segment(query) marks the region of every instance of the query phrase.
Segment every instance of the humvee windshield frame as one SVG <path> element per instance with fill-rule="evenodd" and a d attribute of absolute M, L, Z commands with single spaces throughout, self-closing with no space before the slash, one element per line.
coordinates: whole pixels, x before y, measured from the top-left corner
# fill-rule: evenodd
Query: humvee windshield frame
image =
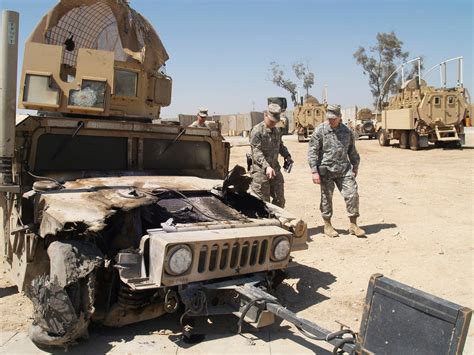
<path fill-rule="evenodd" d="M 209 178 L 224 178 L 228 168 L 229 146 L 220 139 L 211 136 L 211 131 L 207 130 L 187 128 L 185 133 L 176 139 L 183 128 L 179 126 L 166 126 L 156 125 L 154 129 L 149 129 L 150 124 L 103 121 L 90 119 L 48 118 L 41 119 L 41 125 L 24 137 L 29 148 L 27 163 L 28 170 L 39 175 L 61 176 L 66 179 L 103 176 L 138 175 L 162 175 L 195 176 Z"/>

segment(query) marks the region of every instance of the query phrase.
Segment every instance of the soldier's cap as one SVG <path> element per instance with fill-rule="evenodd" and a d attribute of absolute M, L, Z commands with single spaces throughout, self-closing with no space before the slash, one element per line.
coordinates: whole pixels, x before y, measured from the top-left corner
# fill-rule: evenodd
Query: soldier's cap
<path fill-rule="evenodd" d="M 280 105 L 274 103 L 270 103 L 268 106 L 267 110 L 268 116 L 271 120 L 275 122 L 279 122 L 280 120 L 281 109 Z"/>
<path fill-rule="evenodd" d="M 341 110 L 340 105 L 331 104 L 333 105 L 328 105 L 326 109 L 326 118 L 329 119 L 335 119 L 339 117 L 341 117 Z"/>
<path fill-rule="evenodd" d="M 208 116 L 208 109 L 203 107 L 200 107 L 199 109 L 198 116 L 202 117 L 203 118 L 209 117 Z"/>

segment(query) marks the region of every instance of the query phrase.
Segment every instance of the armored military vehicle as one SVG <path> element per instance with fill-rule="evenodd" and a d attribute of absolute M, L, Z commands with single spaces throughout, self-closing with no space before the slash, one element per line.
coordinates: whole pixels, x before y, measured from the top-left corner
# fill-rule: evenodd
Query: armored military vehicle
<path fill-rule="evenodd" d="M 324 122 L 325 118 L 325 109 L 326 105 L 320 103 L 314 96 L 308 95 L 305 100 L 301 99 L 301 104 L 296 106 L 293 111 L 294 129 L 298 137 L 298 141 L 301 142 L 307 141 L 313 132 L 316 127 L 320 124 Z"/>
<path fill-rule="evenodd" d="M 356 139 L 361 137 L 366 136 L 370 139 L 375 138 L 377 134 L 376 129 L 376 123 L 373 117 L 373 114 L 371 110 L 367 108 L 362 108 L 357 111 L 356 120 L 355 122 L 350 122 L 350 127 L 354 132 Z"/>
<path fill-rule="evenodd" d="M 445 77 L 441 87 L 437 88 L 427 85 L 426 81 L 422 79 L 421 72 L 415 77 L 404 82 L 398 93 L 392 97 L 382 111 L 381 123 L 378 135 L 380 145 L 385 146 L 389 145 L 391 139 L 398 139 L 400 148 L 408 148 L 415 150 L 428 147 L 430 142 L 440 146 L 447 144 L 454 144 L 460 146 L 463 133 L 463 124 L 469 104 L 469 94 L 462 84 L 462 71 L 458 71 L 457 87 L 447 88 Z M 447 61 L 440 64 L 441 68 L 446 65 Z M 462 68 L 462 63 L 457 66 Z M 457 58 L 462 62 L 462 58 Z"/>
<path fill-rule="evenodd" d="M 263 287 L 271 287 L 278 273 L 289 265 L 291 251 L 306 248 L 306 223 L 283 210 L 247 194 L 249 178 L 244 176 L 245 170 L 237 166 L 229 173 L 230 146 L 223 139 L 218 129 L 187 128 L 177 125 L 153 124 L 152 120 L 159 119 L 161 108 L 170 104 L 172 79 L 163 71 L 168 55 L 153 27 L 124 0 L 62 1 L 43 18 L 26 43 L 18 107 L 39 110 L 18 123 L 10 115 L 3 138 L 13 155 L 2 160 L 3 181 L 0 196 L 3 258 L 8 272 L 20 290 L 26 291 L 34 306 L 34 321 L 29 334 L 35 343 L 47 345 L 66 345 L 86 335 L 90 321 L 112 326 L 120 326 L 160 316 L 174 311 L 183 303 L 186 314 L 191 316 L 203 311 L 207 303 L 226 304 L 230 314 L 239 306 L 240 298 L 224 297 L 219 292 L 205 293 L 197 285 L 216 285 L 218 281 L 236 285 L 236 281 L 253 275 Z M 247 318 L 257 326 L 267 325 L 272 319 L 267 313 L 260 311 Z"/>

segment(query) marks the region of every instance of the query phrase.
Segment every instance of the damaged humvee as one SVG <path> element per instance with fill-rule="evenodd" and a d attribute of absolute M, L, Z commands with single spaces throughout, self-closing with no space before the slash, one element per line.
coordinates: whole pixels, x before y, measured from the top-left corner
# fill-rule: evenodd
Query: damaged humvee
<path fill-rule="evenodd" d="M 190 128 L 152 122 L 160 117 L 160 108 L 170 104 L 172 80 L 163 69 L 168 56 L 152 26 L 123 0 L 61 0 L 40 22 L 26 43 L 20 89 L 19 107 L 39 111 L 16 123 L 14 139 L 8 140 L 15 150 L 11 162 L 12 188 L 2 188 L 0 195 L 3 255 L 7 269 L 20 290 L 25 290 L 34 305 L 34 320 L 29 335 L 36 344 L 66 346 L 87 335 L 89 323 L 98 322 L 110 326 L 121 326 L 175 312 L 181 304 L 185 315 L 190 317 L 209 313 L 212 304 L 221 313 L 231 313 L 245 305 L 245 298 L 232 296 L 224 285 L 236 285 L 238 280 L 251 280 L 268 290 L 281 279 L 281 271 L 290 265 L 291 252 L 306 248 L 307 228 L 305 223 L 286 211 L 248 194 L 249 179 L 238 165 L 229 172 L 230 145 L 224 141 L 218 128 Z M 245 320 L 259 327 L 273 323 L 273 314 L 257 308 L 246 315 Z"/>

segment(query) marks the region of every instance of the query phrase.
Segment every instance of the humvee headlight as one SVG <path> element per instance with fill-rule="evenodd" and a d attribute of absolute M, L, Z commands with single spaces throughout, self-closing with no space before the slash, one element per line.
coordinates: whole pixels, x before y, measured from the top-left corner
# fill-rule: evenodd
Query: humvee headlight
<path fill-rule="evenodd" d="M 171 247 L 168 252 L 165 261 L 165 269 L 168 274 L 175 276 L 180 275 L 186 272 L 190 267 L 192 263 L 192 251 L 190 247 L 186 245 L 182 244 Z"/>
<path fill-rule="evenodd" d="M 280 261 L 285 259 L 289 254 L 290 250 L 290 242 L 288 238 L 283 236 L 275 239 L 273 244 L 272 255 L 272 259 L 276 261 Z"/>

